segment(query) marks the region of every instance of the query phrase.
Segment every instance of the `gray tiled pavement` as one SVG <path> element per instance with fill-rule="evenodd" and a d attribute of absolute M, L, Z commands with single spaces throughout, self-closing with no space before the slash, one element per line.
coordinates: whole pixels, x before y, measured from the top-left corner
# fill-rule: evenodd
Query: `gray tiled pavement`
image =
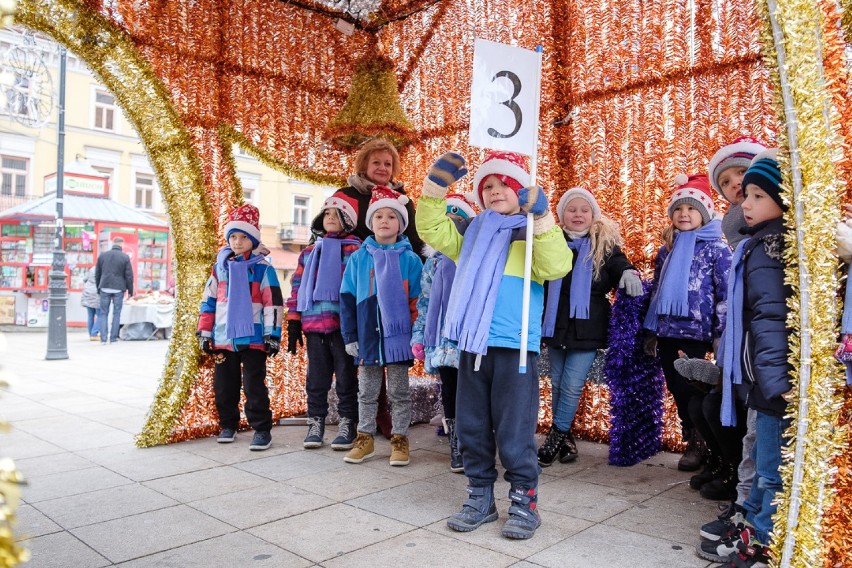
<path fill-rule="evenodd" d="M 712 566 L 693 554 L 699 526 L 716 515 L 716 504 L 702 499 L 685 484 L 689 476 L 676 470 L 677 455 L 664 453 L 628 469 L 608 466 L 606 446 L 579 441 L 580 459 L 574 464 L 557 464 L 543 471 L 539 493 L 543 525 L 531 541 L 506 541 L 499 532 L 506 515 L 508 485 L 501 479 L 496 488 L 501 519 L 470 533 L 455 533 L 446 528 L 446 518 L 457 510 L 464 495 L 465 477 L 448 472 L 447 443 L 426 424 L 411 428 L 412 465 L 402 469 L 388 466 L 389 444 L 378 439 L 376 457 L 361 465 L 344 464 L 341 452 L 301 449 L 304 427 L 282 426 L 273 429 L 273 445 L 268 452 L 248 452 L 249 433 L 239 433 L 236 444 L 220 446 L 212 438 L 141 450 L 132 445 L 157 385 L 167 346 L 165 341 L 125 342 L 103 348 L 75 330 L 68 333 L 69 360 L 45 361 L 46 333 L 14 331 L 0 334 L 0 371 L 11 385 L 0 392 L 0 414 L 13 424 L 13 432 L 0 434 L 0 456 L 12 457 L 29 482 L 18 510 L 17 536 L 34 554 L 27 568 L 174 567 L 397 567 L 474 566 L 503 567 L 668 567 L 701 568 Z M 335 427 L 327 428 L 327 442 L 335 435 Z"/>

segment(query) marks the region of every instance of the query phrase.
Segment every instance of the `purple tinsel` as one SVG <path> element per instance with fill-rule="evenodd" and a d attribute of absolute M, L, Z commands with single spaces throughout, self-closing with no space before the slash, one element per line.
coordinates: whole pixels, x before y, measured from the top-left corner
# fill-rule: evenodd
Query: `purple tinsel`
<path fill-rule="evenodd" d="M 629 466 L 651 457 L 660 451 L 662 443 L 663 419 L 664 409 L 663 402 L 665 383 L 658 358 L 648 357 L 643 350 L 644 333 L 641 326 L 650 301 L 650 282 L 643 281 L 644 295 L 635 298 L 619 293 L 614 304 L 610 324 L 609 343 L 604 370 L 610 392 L 610 408 L 611 416 L 609 465 Z"/>

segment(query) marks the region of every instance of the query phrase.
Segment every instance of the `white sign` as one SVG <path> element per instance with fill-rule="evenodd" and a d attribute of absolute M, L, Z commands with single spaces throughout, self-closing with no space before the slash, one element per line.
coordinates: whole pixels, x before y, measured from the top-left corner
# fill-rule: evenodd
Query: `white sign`
<path fill-rule="evenodd" d="M 538 54 L 534 51 L 476 38 L 475 42 L 471 96 L 470 130 L 469 135 L 471 145 L 481 147 L 530 155 L 534 153 L 537 136 L 537 112 L 539 72 Z"/>

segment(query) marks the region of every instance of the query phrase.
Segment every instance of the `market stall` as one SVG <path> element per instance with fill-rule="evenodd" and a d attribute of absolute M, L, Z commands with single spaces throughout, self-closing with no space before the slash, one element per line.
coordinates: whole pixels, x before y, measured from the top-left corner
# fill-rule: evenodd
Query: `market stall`
<path fill-rule="evenodd" d="M 80 302 L 84 277 L 95 264 L 99 253 L 109 248 L 111 240 L 121 235 L 125 242 L 124 250 L 131 258 L 135 278 L 134 289 L 139 292 L 168 289 L 172 283 L 171 266 L 172 256 L 168 224 L 158 218 L 109 199 L 108 179 L 86 165 L 76 162 L 67 166 L 64 179 L 64 233 L 62 246 L 66 254 L 66 268 L 68 293 L 67 320 L 69 326 L 86 326 L 86 313 Z M 45 179 L 45 196 L 3 211 L 0 215 L 0 323 L 40 327 L 47 326 L 45 305 L 48 293 L 48 274 L 53 256 L 56 205 L 55 182 L 52 174 Z"/>

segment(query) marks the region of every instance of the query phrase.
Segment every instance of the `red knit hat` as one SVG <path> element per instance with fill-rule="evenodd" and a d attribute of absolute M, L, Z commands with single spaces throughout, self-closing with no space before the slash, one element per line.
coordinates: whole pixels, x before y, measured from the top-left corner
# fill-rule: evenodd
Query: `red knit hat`
<path fill-rule="evenodd" d="M 224 228 L 226 240 L 235 231 L 239 231 L 244 233 L 249 236 L 255 246 L 259 244 L 261 238 L 259 226 L 259 210 L 253 205 L 249 204 L 245 204 L 229 213 L 227 222 Z"/>
<path fill-rule="evenodd" d="M 323 233 L 323 219 L 325 210 L 332 208 L 337 209 L 341 215 L 341 222 L 346 232 L 351 232 L 355 229 L 358 219 L 358 203 L 356 199 L 348 196 L 341 191 L 337 191 L 326 199 L 323 204 L 319 213 L 312 223 L 312 230 Z"/>
<path fill-rule="evenodd" d="M 516 192 L 530 185 L 530 177 L 525 157 L 519 154 L 493 150 L 488 152 L 483 162 L 477 170 L 473 180 L 474 194 L 475 203 L 481 210 L 485 209 L 482 198 L 482 187 L 485 179 L 491 175 L 495 175 L 504 183 L 510 187 Z"/>
<path fill-rule="evenodd" d="M 375 186 L 372 192 L 370 203 L 366 215 L 366 224 L 369 230 L 372 231 L 372 217 L 377 210 L 383 208 L 389 208 L 395 211 L 399 217 L 400 225 L 399 233 L 402 234 L 408 226 L 408 213 L 405 206 L 409 200 L 407 196 L 389 188 L 384 186 Z"/>
<path fill-rule="evenodd" d="M 707 223 L 714 217 L 714 206 L 710 187 L 707 175 L 701 174 L 696 174 L 688 176 L 684 174 L 678 174 L 675 179 L 676 188 L 670 199 L 667 213 L 670 219 L 675 208 L 684 203 L 688 204 L 696 208 L 701 213 L 703 225 Z"/>

